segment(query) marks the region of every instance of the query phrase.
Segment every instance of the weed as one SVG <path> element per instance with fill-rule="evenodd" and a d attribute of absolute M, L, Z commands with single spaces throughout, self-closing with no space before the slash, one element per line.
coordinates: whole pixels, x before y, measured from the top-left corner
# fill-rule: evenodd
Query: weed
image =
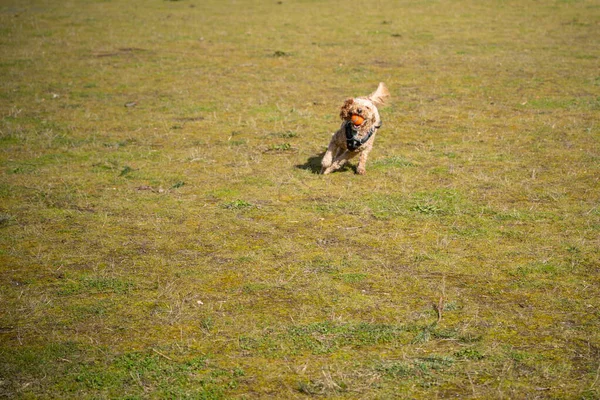
<path fill-rule="evenodd" d="M 341 280 L 347 283 L 355 283 L 363 281 L 367 276 L 366 274 L 356 273 L 349 273 L 345 274 L 340 274 L 339 277 Z"/>
<path fill-rule="evenodd" d="M 434 354 L 426 357 L 419 357 L 408 360 L 396 361 L 382 361 L 377 363 L 374 368 L 377 372 L 382 373 L 384 377 L 389 379 L 410 380 L 416 381 L 423 387 L 430 387 L 434 380 L 434 373 L 438 374 L 451 368 L 455 362 L 454 358 L 447 356 Z"/>
<path fill-rule="evenodd" d="M 129 174 L 135 170 L 129 166 L 124 166 L 121 171 L 119 175 L 120 176 L 125 176 Z"/>
<path fill-rule="evenodd" d="M 221 204 L 223 208 L 237 210 L 250 208 L 255 206 L 254 205 L 244 200 L 238 200 L 240 199 L 225 203 Z"/>
<path fill-rule="evenodd" d="M 299 349 L 306 349 L 310 350 L 315 354 L 330 353 L 342 347 L 349 346 L 366 346 L 391 342 L 401 338 L 399 337 L 404 328 L 386 325 L 365 323 L 353 324 L 345 324 L 339 325 L 326 322 L 290 328 L 289 333 L 292 340 L 293 346 Z"/>
<path fill-rule="evenodd" d="M 278 50 L 273 53 L 274 58 L 275 57 L 286 57 L 292 55 L 288 52 L 282 51 L 280 50 Z"/>
<path fill-rule="evenodd" d="M 378 160 L 372 163 L 375 168 L 393 168 L 414 167 L 415 165 L 413 162 L 399 156 L 393 156 Z"/>
<path fill-rule="evenodd" d="M 14 219 L 14 218 L 12 215 L 5 213 L 0 212 L 0 227 L 2 227 L 10 224 Z"/>
<path fill-rule="evenodd" d="M 205 318 L 200 321 L 200 325 L 205 331 L 210 332 L 214 326 L 216 324 L 215 323 L 213 319 L 214 318 L 209 317 Z"/>
<path fill-rule="evenodd" d="M 460 359 L 479 360 L 483 359 L 485 357 L 476 349 L 468 347 L 462 349 L 454 354 L 455 356 L 456 357 Z"/>
<path fill-rule="evenodd" d="M 406 362 L 400 361 L 393 361 L 391 362 L 382 363 L 376 367 L 376 370 L 394 378 L 401 378 L 411 376 L 414 372 L 412 366 Z"/>
<path fill-rule="evenodd" d="M 67 296 L 85 293 L 108 293 L 125 294 L 130 292 L 135 285 L 131 282 L 125 281 L 121 279 L 107 277 L 85 276 L 76 280 L 72 280 L 61 286 L 58 292 L 59 295 Z"/>
<path fill-rule="evenodd" d="M 420 203 L 418 203 L 411 207 L 411 211 L 414 211 L 425 215 L 440 214 L 443 210 L 434 204 Z"/>
<path fill-rule="evenodd" d="M 308 395 L 329 395 L 337 393 L 342 393 L 347 391 L 347 386 L 344 382 L 340 381 L 336 381 L 329 376 L 324 374 L 324 378 L 312 381 L 304 382 L 300 382 L 298 386 L 298 392 Z"/>
<path fill-rule="evenodd" d="M 291 144 L 287 143 L 283 143 L 281 144 L 276 144 L 270 145 L 267 151 L 282 152 L 291 150 L 292 148 Z"/>
<path fill-rule="evenodd" d="M 295 138 L 299 136 L 300 135 L 296 132 L 292 131 L 286 131 L 277 134 L 279 137 L 288 139 L 291 138 Z"/>
<path fill-rule="evenodd" d="M 451 367 L 455 362 L 454 358 L 447 356 L 433 355 L 429 355 L 431 356 L 424 357 L 419 360 L 423 363 L 419 365 L 424 365 L 428 368 L 434 370 L 440 370 Z"/>

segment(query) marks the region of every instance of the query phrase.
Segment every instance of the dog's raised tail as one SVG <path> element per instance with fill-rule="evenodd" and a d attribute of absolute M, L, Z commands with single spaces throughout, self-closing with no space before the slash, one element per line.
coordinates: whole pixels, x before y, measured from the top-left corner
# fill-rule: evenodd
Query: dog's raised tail
<path fill-rule="evenodd" d="M 390 94 L 387 88 L 383 82 L 380 82 L 375 92 L 374 92 L 368 96 L 369 101 L 370 100 L 377 105 L 384 105 L 389 98 Z"/>

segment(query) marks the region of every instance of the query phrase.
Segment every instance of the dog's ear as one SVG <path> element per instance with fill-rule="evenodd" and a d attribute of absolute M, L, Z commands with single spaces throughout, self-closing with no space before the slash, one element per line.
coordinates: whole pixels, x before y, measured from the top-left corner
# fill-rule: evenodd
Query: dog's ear
<path fill-rule="evenodd" d="M 380 82 L 376 91 L 369 95 L 367 98 L 373 102 L 376 106 L 384 105 L 389 98 L 390 94 L 387 88 L 383 82 Z"/>
<path fill-rule="evenodd" d="M 346 99 L 340 111 L 340 117 L 343 119 L 348 119 L 350 116 L 350 109 L 353 103 L 354 103 L 354 99 L 353 98 L 350 98 Z"/>

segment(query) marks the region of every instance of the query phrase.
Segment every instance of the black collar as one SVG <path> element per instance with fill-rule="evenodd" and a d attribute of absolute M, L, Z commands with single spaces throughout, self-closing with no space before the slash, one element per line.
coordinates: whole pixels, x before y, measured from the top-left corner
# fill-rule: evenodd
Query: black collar
<path fill-rule="evenodd" d="M 348 150 L 353 151 L 357 150 L 361 146 L 367 142 L 375 132 L 375 131 L 381 127 L 381 122 L 376 126 L 371 127 L 366 136 L 359 139 L 357 136 L 357 131 L 353 128 L 353 124 L 347 120 L 345 129 L 346 141 L 347 146 Z"/>

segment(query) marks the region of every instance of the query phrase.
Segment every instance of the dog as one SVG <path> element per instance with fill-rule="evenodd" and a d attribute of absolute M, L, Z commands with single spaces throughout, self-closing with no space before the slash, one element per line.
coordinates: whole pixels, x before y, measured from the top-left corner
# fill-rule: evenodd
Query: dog
<path fill-rule="evenodd" d="M 339 169 L 350 159 L 359 154 L 359 159 L 356 173 L 362 175 L 366 174 L 366 163 L 369 153 L 372 149 L 376 134 L 382 123 L 377 107 L 384 105 L 390 96 L 389 91 L 382 81 L 374 92 L 365 97 L 349 98 L 345 100 L 340 112 L 342 123 L 338 131 L 334 133 L 321 163 L 321 174 L 328 174 Z"/>

